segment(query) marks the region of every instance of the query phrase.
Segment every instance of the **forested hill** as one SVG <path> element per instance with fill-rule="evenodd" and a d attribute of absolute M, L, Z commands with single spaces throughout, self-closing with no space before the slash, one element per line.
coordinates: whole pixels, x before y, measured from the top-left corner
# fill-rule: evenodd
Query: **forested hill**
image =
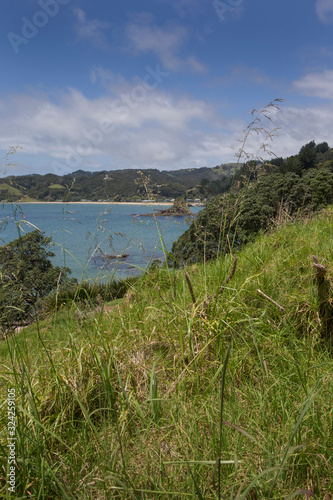
<path fill-rule="evenodd" d="M 0 201 L 117 201 L 141 201 L 149 198 L 158 201 L 163 201 L 183 197 L 193 200 L 204 200 L 226 192 L 233 186 L 241 187 L 245 182 L 254 181 L 263 175 L 292 173 L 302 177 L 304 172 L 313 169 L 328 169 L 333 172 L 333 149 L 325 142 L 318 144 L 312 141 L 300 149 L 299 153 L 287 158 L 275 158 L 264 163 L 255 161 L 238 164 L 234 163 L 224 164 L 211 168 L 206 167 L 185 169 L 170 171 L 160 171 L 156 169 L 149 169 L 143 170 L 129 169 L 95 172 L 89 172 L 80 170 L 64 176 L 49 173 L 45 175 L 34 174 L 21 176 L 9 176 L 0 180 Z"/>
<path fill-rule="evenodd" d="M 155 169 L 149 169 L 141 171 L 133 169 L 93 172 L 95 173 L 80 170 L 64 176 L 49 173 L 45 175 L 34 174 L 21 176 L 10 176 L 0 180 L 0 201 L 79 201 L 83 200 L 92 201 L 138 201 L 149 198 L 159 201 L 176 198 L 182 196 L 192 199 L 205 199 L 208 193 L 212 193 L 212 188 L 204 188 L 205 184 L 213 184 L 219 191 L 222 185 L 226 190 L 230 183 L 230 179 L 239 165 L 231 163 L 210 168 L 206 167 L 171 171 L 159 171 Z"/>

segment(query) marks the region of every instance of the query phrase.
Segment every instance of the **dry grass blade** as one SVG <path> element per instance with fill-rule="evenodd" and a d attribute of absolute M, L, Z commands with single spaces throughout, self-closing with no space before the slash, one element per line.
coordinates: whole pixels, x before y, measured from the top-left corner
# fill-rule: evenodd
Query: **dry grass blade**
<path fill-rule="evenodd" d="M 293 432 L 288 444 L 280 465 L 278 470 L 272 483 L 270 491 L 268 496 L 268 500 L 270 499 L 278 479 L 281 471 L 285 464 L 287 460 L 290 453 L 291 444 L 297 432 L 300 427 L 304 417 L 317 396 L 321 390 L 320 388 L 318 391 L 313 393 L 311 397 L 309 397 L 294 427 Z M 318 383 L 317 385 L 319 385 L 319 381 Z"/>
<path fill-rule="evenodd" d="M 314 496 L 313 490 L 299 489 L 290 495 L 289 495 L 284 499 L 287 500 L 292 500 L 292 499 L 297 497 L 300 495 L 307 495 L 306 498 L 307 500 L 311 497 L 315 497 Z"/>
<path fill-rule="evenodd" d="M 196 300 L 192 285 L 189 277 L 186 271 L 185 274 L 186 282 L 187 282 L 190 293 L 194 307 L 196 304 Z"/>
<path fill-rule="evenodd" d="M 221 466 L 222 444 L 222 436 L 223 418 L 224 396 L 224 392 L 226 376 L 226 372 L 230 354 L 232 345 L 230 342 L 224 361 L 221 382 L 221 391 L 220 414 L 220 419 L 219 442 L 219 457 L 217 458 L 218 470 L 218 493 L 220 499 L 221 497 Z"/>
<path fill-rule="evenodd" d="M 226 286 L 235 274 L 237 263 L 237 256 L 235 256 L 233 262 L 232 267 L 230 273 L 226 279 L 224 281 L 216 294 L 210 295 L 204 303 L 204 310 L 206 311 L 211 301 L 215 298 L 222 293 Z"/>
<path fill-rule="evenodd" d="M 257 289 L 257 292 L 266 299 L 278 307 L 281 312 L 286 312 L 286 309 L 282 306 L 280 306 L 277 302 L 272 299 L 267 295 L 260 290 L 261 289 Z"/>

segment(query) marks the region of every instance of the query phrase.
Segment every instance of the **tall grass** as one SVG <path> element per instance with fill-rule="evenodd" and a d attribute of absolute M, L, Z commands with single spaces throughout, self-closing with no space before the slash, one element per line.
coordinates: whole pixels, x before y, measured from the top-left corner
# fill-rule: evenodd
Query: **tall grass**
<path fill-rule="evenodd" d="M 274 232 L 261 236 L 237 255 L 237 267 L 221 220 L 221 237 L 230 247 L 231 255 L 222 255 L 214 262 L 194 265 L 180 271 L 154 266 L 139 279 L 128 283 L 129 289 L 122 301 L 93 285 L 57 292 L 49 304 L 49 309 L 58 311 L 0 343 L 0 382 L 3 402 L 10 387 L 16 387 L 17 435 L 16 498 L 58 499 L 132 499 L 192 498 L 240 500 L 251 499 L 331 498 L 333 490 L 332 457 L 333 436 L 332 375 L 333 366 L 330 339 L 324 336 L 312 255 L 332 274 L 332 210 L 293 224 L 280 220 Z M 0 491 L 3 498 L 10 498 L 6 482 L 8 470 L 7 426 L 7 407 L 3 403 L 0 416 L 1 428 L 0 455 L 2 459 Z"/>
<path fill-rule="evenodd" d="M 80 316 L 71 308 L 66 308 L 9 338 L 0 344 L 2 398 L 4 402 L 8 387 L 17 387 L 17 489 L 15 498 L 97 498 L 156 498 L 254 499 L 329 498 L 333 490 L 332 457 L 333 435 L 332 376 L 333 364 L 329 346 L 323 334 L 314 270 L 310 256 L 314 254 L 332 275 L 332 212 L 328 210 L 314 218 L 280 226 L 270 234 L 261 236 L 238 254 L 237 269 L 228 282 L 233 260 L 229 255 L 207 264 L 193 266 L 176 272 L 165 268 L 155 270 L 134 283 L 125 298 L 112 304 L 109 310 L 88 312 Z M 7 420 L 6 405 L 1 405 L 1 493 L 6 499 Z"/>

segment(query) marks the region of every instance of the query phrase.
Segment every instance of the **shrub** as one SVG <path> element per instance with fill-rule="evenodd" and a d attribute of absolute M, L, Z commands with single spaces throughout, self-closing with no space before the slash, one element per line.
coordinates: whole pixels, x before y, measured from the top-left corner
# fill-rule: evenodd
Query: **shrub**
<path fill-rule="evenodd" d="M 25 322 L 30 322 L 34 316 L 36 301 L 48 294 L 55 288 L 65 282 L 70 272 L 69 268 L 55 267 L 48 258 L 55 255 L 49 248 L 52 242 L 51 238 L 45 237 L 40 231 L 35 230 L 5 245 L 0 248 L 0 264 L 1 268 L 0 279 L 0 325 L 6 328 L 12 327 Z"/>

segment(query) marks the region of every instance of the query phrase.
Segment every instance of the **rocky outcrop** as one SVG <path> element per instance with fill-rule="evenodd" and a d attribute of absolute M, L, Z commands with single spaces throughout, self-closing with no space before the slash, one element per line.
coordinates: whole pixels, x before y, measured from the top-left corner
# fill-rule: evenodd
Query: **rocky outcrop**
<path fill-rule="evenodd" d="M 188 205 L 184 202 L 175 202 L 172 206 L 166 209 L 159 210 L 153 213 L 146 214 L 142 214 L 142 216 L 183 216 L 181 217 L 188 216 L 193 216 L 193 215 Z"/>

